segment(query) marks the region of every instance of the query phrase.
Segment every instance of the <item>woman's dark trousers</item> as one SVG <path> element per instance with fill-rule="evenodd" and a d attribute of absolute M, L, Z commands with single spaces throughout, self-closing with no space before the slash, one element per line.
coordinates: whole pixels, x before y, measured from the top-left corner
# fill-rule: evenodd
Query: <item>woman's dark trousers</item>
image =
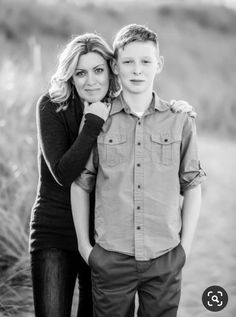
<path fill-rule="evenodd" d="M 93 317 L 92 306 L 90 268 L 84 261 L 78 252 L 73 252 L 62 250 L 55 248 L 51 248 L 32 252 L 31 255 L 31 264 L 34 300 L 35 312 L 35 317 L 70 317 L 75 284 L 77 277 L 79 282 L 79 301 L 77 317 Z"/>

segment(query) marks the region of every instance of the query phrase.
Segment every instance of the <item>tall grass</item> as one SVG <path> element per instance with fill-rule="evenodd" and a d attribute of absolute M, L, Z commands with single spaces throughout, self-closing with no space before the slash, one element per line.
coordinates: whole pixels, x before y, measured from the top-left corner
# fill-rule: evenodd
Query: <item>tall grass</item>
<path fill-rule="evenodd" d="M 30 275 L 29 258 L 27 244 L 28 246 L 28 237 L 26 232 L 17 213 L 11 213 L 4 210 L 0 209 L 0 269 L 0 312 L 5 316 L 15 316 L 21 312 L 32 311 L 32 296 Z"/>
<path fill-rule="evenodd" d="M 0 216 L 0 316 L 26 316 L 26 312 L 32 311 L 32 295 L 29 258 L 28 249 L 28 233 L 30 213 L 31 206 L 35 195 L 37 179 L 36 164 L 36 136 L 33 104 L 35 104 L 38 93 L 38 88 L 42 84 L 39 76 L 32 71 L 27 70 L 28 65 L 21 64 L 19 67 L 11 60 L 7 58 L 1 69 L 1 84 L 2 90 L 0 96 L 1 107 L 0 132 Z M 24 80 L 19 80 L 23 71 L 25 71 Z"/>

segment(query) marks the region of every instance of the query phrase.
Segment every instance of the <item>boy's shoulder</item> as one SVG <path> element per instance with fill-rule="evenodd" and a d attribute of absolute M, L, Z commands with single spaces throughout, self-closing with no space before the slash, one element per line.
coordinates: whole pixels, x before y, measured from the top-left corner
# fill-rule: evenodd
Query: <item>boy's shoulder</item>
<path fill-rule="evenodd" d="M 156 119 L 159 123 L 160 118 L 160 114 L 161 114 L 162 128 L 167 129 L 165 130 L 171 131 L 172 134 L 177 135 L 182 135 L 186 133 L 188 133 L 187 134 L 196 129 L 196 123 L 195 118 L 190 116 L 187 112 L 174 112 L 170 103 L 170 102 L 167 101 L 163 99 L 159 98 L 160 109 L 164 109 L 161 111 L 156 111 Z"/>
<path fill-rule="evenodd" d="M 123 107 L 121 96 L 122 95 L 120 95 L 116 96 L 116 97 L 112 99 L 111 103 L 111 107 L 110 116 L 114 114 L 116 114 L 116 113 L 121 111 Z"/>

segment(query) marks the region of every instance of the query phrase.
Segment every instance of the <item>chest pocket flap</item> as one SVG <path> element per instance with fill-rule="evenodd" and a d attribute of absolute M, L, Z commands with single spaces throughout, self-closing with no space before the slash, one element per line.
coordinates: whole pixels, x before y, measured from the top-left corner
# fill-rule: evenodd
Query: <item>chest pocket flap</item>
<path fill-rule="evenodd" d="M 99 136 L 97 141 L 100 160 L 100 162 L 103 166 L 107 166 L 112 167 L 118 165 L 127 161 L 128 159 L 128 154 L 127 137 L 126 135 L 116 134 L 109 134 L 111 135 L 100 136 L 102 135 Z"/>
<path fill-rule="evenodd" d="M 152 151 L 152 157 L 153 161 L 159 164 L 168 165 L 176 164 L 179 162 L 180 154 L 180 149 L 181 135 L 176 135 L 169 133 L 158 133 L 160 134 L 155 134 L 151 135 Z"/>
<path fill-rule="evenodd" d="M 163 134 L 151 135 L 151 139 L 153 142 L 158 143 L 164 145 L 168 145 L 176 142 L 180 142 L 181 140 L 181 136 L 179 135 L 175 135 L 167 133 L 161 133 Z"/>
<path fill-rule="evenodd" d="M 126 135 L 113 135 L 107 136 L 108 135 L 104 136 L 100 136 L 98 137 L 98 141 L 96 142 L 101 143 L 108 145 L 112 145 L 121 144 L 126 142 Z"/>

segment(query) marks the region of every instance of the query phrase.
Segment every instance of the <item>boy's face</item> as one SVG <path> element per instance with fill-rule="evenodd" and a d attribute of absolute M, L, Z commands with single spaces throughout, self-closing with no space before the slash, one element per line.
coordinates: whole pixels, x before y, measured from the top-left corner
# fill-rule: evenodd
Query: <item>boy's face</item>
<path fill-rule="evenodd" d="M 136 41 L 128 44 L 118 50 L 118 56 L 113 66 L 114 73 L 118 75 L 120 79 L 122 84 L 122 88 L 124 92 L 128 92 L 132 94 L 137 94 L 150 93 L 153 89 L 153 85 L 156 74 L 160 73 L 162 69 L 164 60 L 162 56 L 160 56 L 157 48 L 152 41 L 140 42 Z"/>

